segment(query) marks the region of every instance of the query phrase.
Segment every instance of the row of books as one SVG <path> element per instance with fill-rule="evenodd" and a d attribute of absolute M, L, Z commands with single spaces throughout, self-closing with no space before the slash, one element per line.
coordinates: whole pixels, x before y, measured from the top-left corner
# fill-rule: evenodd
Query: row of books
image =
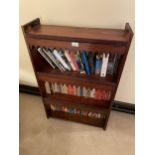
<path fill-rule="evenodd" d="M 51 90 L 54 93 L 58 93 L 72 95 L 84 97 L 89 98 L 93 98 L 97 100 L 110 100 L 111 95 L 111 91 L 107 90 L 103 90 L 92 88 L 94 89 L 84 87 L 84 86 L 69 85 L 58 83 L 54 82 L 56 83 L 51 83 L 47 81 L 45 83 L 45 89 L 47 94 L 51 94 Z"/>
<path fill-rule="evenodd" d="M 82 74 L 91 75 L 93 74 L 100 75 L 100 77 L 105 77 L 107 73 L 108 74 L 112 75 L 116 73 L 120 57 L 120 56 L 116 54 L 114 55 L 111 54 L 107 52 L 108 53 L 99 53 L 95 52 L 77 51 L 73 51 L 58 49 L 46 48 L 42 48 L 40 47 L 36 49 L 41 55 L 49 64 L 53 69 L 57 69 L 61 71 L 61 72 L 68 71 L 76 71 L 81 73 Z"/>
<path fill-rule="evenodd" d="M 91 112 L 85 111 L 75 108 L 68 107 L 62 106 L 55 106 L 51 104 L 51 109 L 54 111 L 61 111 L 69 113 L 76 114 L 83 116 L 85 116 L 93 118 L 98 118 L 99 119 L 104 118 L 104 115 L 100 113 L 96 112 Z"/>

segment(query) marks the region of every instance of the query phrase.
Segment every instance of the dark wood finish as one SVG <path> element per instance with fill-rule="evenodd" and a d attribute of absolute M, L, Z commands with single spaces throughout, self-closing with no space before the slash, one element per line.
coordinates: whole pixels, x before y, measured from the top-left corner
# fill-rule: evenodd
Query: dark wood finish
<path fill-rule="evenodd" d="M 27 24 L 22 26 L 23 31 L 29 52 L 35 74 L 38 84 L 44 105 L 47 117 L 57 117 L 84 123 L 93 125 L 98 126 L 102 126 L 105 130 L 106 128 L 112 105 L 120 79 L 126 59 L 130 45 L 133 35 L 132 30 L 127 22 L 125 30 L 115 29 L 108 29 L 86 28 L 82 28 L 62 26 L 57 26 L 41 25 L 39 17 Z M 117 53 L 121 56 L 120 61 L 118 66 L 118 70 L 115 76 L 106 76 L 106 78 L 102 78 L 98 76 L 94 75 L 88 77 L 75 72 L 67 72 L 61 73 L 56 70 L 51 69 L 51 68 L 47 63 L 35 50 L 34 46 L 46 47 L 62 49 L 67 49 L 72 51 L 77 50 L 85 50 L 88 52 L 92 51 L 95 52 L 109 52 L 113 54 Z M 62 83 L 69 84 L 79 85 L 91 88 L 111 90 L 112 91 L 112 95 L 109 101 L 98 100 L 70 95 L 56 94 L 47 95 L 45 89 L 44 85 L 45 81 Z M 52 111 L 50 107 L 51 104 L 60 105 L 65 105 L 68 107 L 75 107 L 79 108 L 83 110 L 93 111 L 97 112 L 104 113 L 104 119 L 99 119 L 91 118 L 84 116 L 57 111 Z M 71 46 L 71 42 L 78 42 L 80 46 L 76 47 Z"/>

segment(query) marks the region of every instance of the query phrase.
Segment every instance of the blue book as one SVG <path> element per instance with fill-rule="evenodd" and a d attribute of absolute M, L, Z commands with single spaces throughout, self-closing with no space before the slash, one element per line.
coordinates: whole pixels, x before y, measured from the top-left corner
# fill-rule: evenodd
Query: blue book
<path fill-rule="evenodd" d="M 102 65 L 102 59 L 100 55 L 98 53 L 96 56 L 95 70 L 95 74 L 100 74 L 101 69 Z"/>
<path fill-rule="evenodd" d="M 87 75 L 90 75 L 90 70 L 87 58 L 87 53 L 84 51 L 82 52 L 81 53 L 82 62 L 83 64 Z"/>

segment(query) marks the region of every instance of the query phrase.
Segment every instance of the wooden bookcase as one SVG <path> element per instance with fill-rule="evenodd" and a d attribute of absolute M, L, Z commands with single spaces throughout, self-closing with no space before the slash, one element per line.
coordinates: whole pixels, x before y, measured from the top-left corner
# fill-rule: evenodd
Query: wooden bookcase
<path fill-rule="evenodd" d="M 22 26 L 22 28 L 27 46 L 31 60 L 42 98 L 43 104 L 46 112 L 47 118 L 52 117 L 60 118 L 102 127 L 106 129 L 107 124 L 111 109 L 112 103 L 114 99 L 120 79 L 126 59 L 130 45 L 134 33 L 127 22 L 125 26 L 125 30 L 117 29 L 108 29 L 86 28 L 68 27 L 64 26 L 42 25 L 40 23 L 40 19 L 38 18 Z M 92 51 L 96 51 L 100 53 L 107 53 L 116 54 L 120 55 L 119 63 L 118 65 L 116 74 L 112 75 L 107 75 L 105 78 L 95 75 L 88 76 L 79 74 L 78 72 L 62 72 L 54 70 L 50 66 L 33 47 L 39 47 L 48 47 L 62 49 L 67 49 L 72 51 L 79 50 Z M 55 82 L 74 85 L 79 86 L 83 86 L 91 88 L 100 89 L 110 90 L 112 93 L 110 98 L 108 101 L 82 97 L 57 93 L 47 94 L 45 90 L 45 81 L 51 82 Z M 94 112 L 102 114 L 103 118 L 95 118 L 79 114 L 70 113 L 62 111 L 55 111 L 51 109 L 51 104 L 57 106 L 64 106 L 70 108 L 77 108 L 89 112 Z M 74 42 L 78 43 L 78 46 L 73 46 Z"/>

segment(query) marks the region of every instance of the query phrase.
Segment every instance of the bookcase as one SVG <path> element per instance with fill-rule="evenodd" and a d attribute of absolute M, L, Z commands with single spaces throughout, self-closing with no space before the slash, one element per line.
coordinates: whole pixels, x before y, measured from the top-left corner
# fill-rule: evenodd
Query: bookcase
<path fill-rule="evenodd" d="M 42 98 L 43 103 L 47 118 L 54 117 L 78 122 L 105 128 L 106 129 L 107 124 L 111 110 L 112 102 L 114 99 L 123 69 L 133 35 L 133 32 L 129 24 L 130 23 L 126 23 L 124 30 L 118 29 L 110 29 L 88 28 L 75 27 L 63 26 L 45 25 L 41 25 L 39 17 L 32 21 L 22 26 L 22 28 L 25 39 L 29 53 L 33 67 L 40 91 Z M 108 68 L 110 64 L 110 59 L 112 62 L 113 68 L 106 72 L 106 76 L 100 76 L 100 74 L 96 74 L 92 71 L 90 75 L 85 74 L 81 74 L 81 72 L 73 70 L 69 71 L 61 71 L 57 69 L 52 68 L 49 63 L 45 60 L 37 50 L 38 48 L 66 50 L 70 51 L 71 55 L 73 51 L 84 51 L 88 56 L 90 53 L 96 53 L 101 55 L 104 53 L 106 56 L 110 54 Z M 117 63 L 114 63 L 114 55 L 117 59 Z M 69 93 L 69 88 L 73 88 L 73 93 L 70 91 Z M 58 85 L 61 90 L 62 91 L 58 91 Z M 90 59 L 95 61 L 94 58 Z M 91 68 L 91 62 L 89 66 Z M 113 71 L 112 73 L 109 71 Z M 93 63 L 95 68 L 94 62 Z"/>

